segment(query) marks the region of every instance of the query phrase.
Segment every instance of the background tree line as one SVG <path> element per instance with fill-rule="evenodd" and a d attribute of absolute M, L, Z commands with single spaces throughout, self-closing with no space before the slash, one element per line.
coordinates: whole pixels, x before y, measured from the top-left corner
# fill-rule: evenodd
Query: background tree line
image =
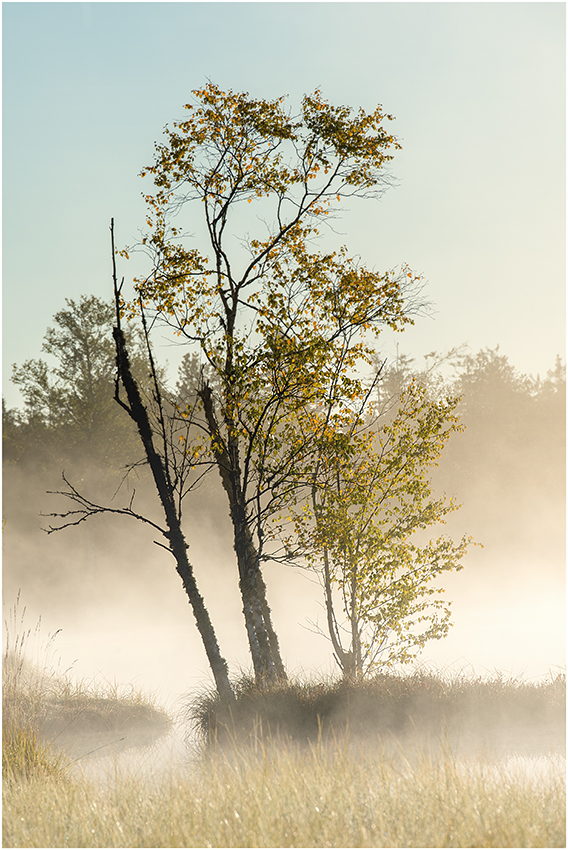
<path fill-rule="evenodd" d="M 377 391 L 385 403 L 398 395 L 413 379 L 422 382 L 432 400 L 443 392 L 460 397 L 457 409 L 465 429 L 449 441 L 438 469 L 433 474 L 437 486 L 457 495 L 460 501 L 482 500 L 514 502 L 517 508 L 513 515 L 517 533 L 538 510 L 539 500 L 562 503 L 564 487 L 566 368 L 560 356 L 544 377 L 521 374 L 498 348 L 465 353 L 463 348 L 447 357 L 426 356 L 423 368 L 403 353 L 387 361 Z M 13 367 L 13 379 L 24 400 L 21 408 L 8 408 L 3 399 L 3 461 L 5 475 L 11 466 L 27 469 L 30 473 L 44 470 L 57 475 L 71 464 L 83 464 L 115 478 L 141 455 L 135 429 L 114 402 L 115 354 L 112 339 L 113 305 L 93 296 L 85 296 L 71 301 L 53 316 L 55 327 L 47 330 L 42 348 L 51 360 L 30 360 Z M 201 368 L 199 356 L 193 351 L 182 358 L 173 392 L 180 406 L 195 403 Z M 137 352 L 137 372 L 142 378 L 148 370 L 142 354 Z"/>

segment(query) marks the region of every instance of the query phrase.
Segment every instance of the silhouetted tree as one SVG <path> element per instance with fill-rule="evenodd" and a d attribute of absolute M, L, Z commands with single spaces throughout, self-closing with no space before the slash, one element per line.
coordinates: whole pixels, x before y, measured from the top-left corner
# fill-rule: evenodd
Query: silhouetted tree
<path fill-rule="evenodd" d="M 57 521 L 57 525 L 50 525 L 46 532 L 51 533 L 75 526 L 96 515 L 112 513 L 130 517 L 150 526 L 161 534 L 168 544 L 157 543 L 172 554 L 185 591 L 188 597 L 220 697 L 225 702 L 231 703 L 235 697 L 229 680 L 228 666 L 220 651 L 216 635 L 206 606 L 197 586 L 193 568 L 187 553 L 188 547 L 182 528 L 182 514 L 183 500 L 191 486 L 190 481 L 192 469 L 191 455 L 183 446 L 180 450 L 175 439 L 181 423 L 173 413 L 176 405 L 167 399 L 154 363 L 144 312 L 140 303 L 150 373 L 151 399 L 144 399 L 131 365 L 127 340 L 122 328 L 120 290 L 117 280 L 114 240 L 114 220 L 110 221 L 115 307 L 115 324 L 113 331 L 116 355 L 116 366 L 114 399 L 136 427 L 164 514 L 165 526 L 134 510 L 134 493 L 127 506 L 121 508 L 98 504 L 81 492 L 63 475 L 66 489 L 54 493 L 70 500 L 75 507 L 66 511 L 46 514 Z M 190 421 L 184 424 L 186 440 Z"/>

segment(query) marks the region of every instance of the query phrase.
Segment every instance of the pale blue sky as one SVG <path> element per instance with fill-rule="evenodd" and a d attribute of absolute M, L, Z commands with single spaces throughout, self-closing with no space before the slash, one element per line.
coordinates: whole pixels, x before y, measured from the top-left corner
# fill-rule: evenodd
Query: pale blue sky
<path fill-rule="evenodd" d="M 8 381 L 12 363 L 40 355 L 43 333 L 66 298 L 88 293 L 111 296 L 108 223 L 114 215 L 120 244 L 135 241 L 143 216 L 141 168 L 149 163 L 164 124 L 182 116 L 182 104 L 209 78 L 219 85 L 270 99 L 287 92 L 292 106 L 317 86 L 329 101 L 372 109 L 378 102 L 397 117 L 392 128 L 403 144 L 390 169 L 400 183 L 379 201 L 357 205 L 337 224 L 348 247 L 371 266 L 382 270 L 404 262 L 425 276 L 436 313 L 397 338 L 401 350 L 416 356 L 468 342 L 474 350 L 498 344 L 521 371 L 544 373 L 564 351 L 565 231 L 565 5 L 561 3 L 3 3 L 3 295 L 4 393 L 10 407 L 18 403 L 18 394 Z"/>

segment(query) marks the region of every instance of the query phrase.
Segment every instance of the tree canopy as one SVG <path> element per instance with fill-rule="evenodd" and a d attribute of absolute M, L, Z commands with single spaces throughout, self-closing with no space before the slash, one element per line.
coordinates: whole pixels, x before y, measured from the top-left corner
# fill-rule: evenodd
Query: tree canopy
<path fill-rule="evenodd" d="M 347 678 L 360 678 L 374 670 L 412 661 L 428 640 L 444 637 L 449 629 L 450 603 L 444 600 L 444 590 L 431 584 L 442 572 L 462 569 L 461 561 L 471 541 L 464 536 L 457 544 L 447 535 L 428 540 L 427 533 L 458 507 L 454 499 L 433 494 L 430 476 L 450 435 L 460 427 L 455 411 L 459 398 L 449 396 L 433 399 L 414 376 L 394 400 L 394 415 L 371 422 L 351 438 L 348 450 L 339 451 L 313 481 L 311 505 L 303 504 L 294 517 L 296 536 L 311 566 L 321 575 L 324 591 L 327 627 L 337 662 Z"/>

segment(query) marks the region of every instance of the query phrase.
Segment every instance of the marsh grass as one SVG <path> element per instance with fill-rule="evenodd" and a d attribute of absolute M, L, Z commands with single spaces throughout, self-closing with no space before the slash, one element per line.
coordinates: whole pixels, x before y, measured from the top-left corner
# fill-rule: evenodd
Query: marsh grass
<path fill-rule="evenodd" d="M 211 693 L 201 693 L 192 703 L 188 714 L 200 732 L 199 743 L 181 768 L 168 763 L 138 772 L 125 764 L 115 745 L 114 771 L 107 782 L 88 778 L 85 760 L 63 745 L 64 737 L 107 753 L 105 740 L 133 729 L 129 743 L 157 738 L 170 723 L 161 710 L 138 693 L 114 687 L 101 690 L 57 675 L 25 658 L 25 641 L 20 638 L 6 645 L 4 656 L 3 733 L 3 847 L 565 847 L 565 784 L 561 759 L 550 759 L 543 774 L 508 769 L 506 760 L 457 754 L 448 731 L 452 727 L 469 734 L 476 723 L 503 732 L 508 717 L 521 730 L 544 730 L 545 752 L 558 752 L 557 729 L 564 712 L 564 686 L 561 678 L 528 689 L 519 683 L 450 681 L 424 674 L 413 677 L 383 677 L 355 688 L 340 682 L 293 683 L 274 692 L 261 691 L 246 677 L 237 682 L 237 704 L 229 714 Z"/>
<path fill-rule="evenodd" d="M 10 726 L 3 730 L 2 765 L 2 773 L 5 778 L 23 778 L 38 777 L 67 779 L 67 761 L 63 755 L 56 752 L 52 746 L 42 743 L 33 729 Z"/>
<path fill-rule="evenodd" d="M 566 682 L 564 673 L 533 684 L 496 675 L 486 680 L 436 674 L 423 669 L 408 675 L 383 674 L 362 682 L 324 680 L 312 682 L 291 681 L 273 690 L 261 690 L 250 677 L 242 676 L 235 686 L 236 704 L 228 708 L 220 702 L 215 692 L 202 693 L 190 703 L 187 713 L 188 721 L 202 738 L 218 743 L 253 740 L 259 728 L 268 733 L 299 741 L 315 741 L 324 736 L 349 733 L 352 738 L 372 738 L 404 740 L 447 738 L 453 747 L 473 751 L 486 749 L 498 754 L 518 752 L 528 755 L 564 751 L 566 728 Z"/>
<path fill-rule="evenodd" d="M 110 745 L 116 748 L 138 747 L 152 743 L 170 729 L 171 721 L 167 714 L 156 705 L 152 697 L 133 688 L 71 679 L 68 671 L 61 673 L 52 664 L 53 643 L 57 633 L 40 644 L 40 621 L 34 630 L 25 628 L 26 608 L 20 608 L 19 596 L 5 621 L 5 642 L 3 655 L 2 692 L 3 769 L 9 771 L 11 763 L 17 771 L 27 762 L 47 765 L 50 759 L 61 769 L 64 760 L 75 760 Z"/>
<path fill-rule="evenodd" d="M 3 847 L 506 847 L 565 847 L 565 786 L 560 768 L 550 771 L 545 781 L 534 782 L 527 774 L 513 776 L 504 768 L 479 762 L 457 761 L 449 751 L 434 757 L 415 752 L 410 759 L 401 751 L 395 758 L 377 747 L 338 738 L 305 745 L 257 738 L 256 747 L 209 749 L 192 769 L 169 773 L 159 783 L 119 774 L 111 787 L 85 782 L 64 783 L 50 777 L 30 777 L 5 783 Z"/>

